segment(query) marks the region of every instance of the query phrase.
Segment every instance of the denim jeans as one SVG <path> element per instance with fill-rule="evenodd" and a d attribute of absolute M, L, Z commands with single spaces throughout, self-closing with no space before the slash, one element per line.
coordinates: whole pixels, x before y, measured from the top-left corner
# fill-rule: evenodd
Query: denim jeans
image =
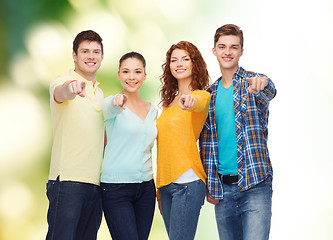
<path fill-rule="evenodd" d="M 68 240 L 95 240 L 97 237 L 97 233 L 101 223 L 102 215 L 101 190 L 99 186 L 91 184 L 69 181 L 48 180 L 47 186 L 47 196 L 49 200 L 49 207 L 47 215 L 47 219 L 49 226 L 46 238 L 46 240 L 57 240 L 61 239 Z"/>
<path fill-rule="evenodd" d="M 219 235 L 219 238 L 225 240 L 265 240 L 269 239 L 270 225 L 271 221 L 272 185 L 272 178 L 270 175 L 266 180 L 247 190 L 241 192 L 237 184 L 236 185 L 228 184 L 223 184 L 224 197 L 215 207 L 215 212 Z"/>
<path fill-rule="evenodd" d="M 102 201 L 104 214 L 111 236 L 113 240 L 147 240 L 149 235 L 153 219 L 156 200 L 156 192 L 154 180 L 149 180 L 151 181 L 140 183 L 101 183 L 102 193 Z"/>
<path fill-rule="evenodd" d="M 182 184 L 172 183 L 164 187 L 160 188 L 162 214 L 166 229 L 170 240 L 193 240 L 195 236 L 198 220 L 201 208 L 204 203 L 206 191 L 206 187 L 202 180 L 198 180 L 196 181 Z"/>

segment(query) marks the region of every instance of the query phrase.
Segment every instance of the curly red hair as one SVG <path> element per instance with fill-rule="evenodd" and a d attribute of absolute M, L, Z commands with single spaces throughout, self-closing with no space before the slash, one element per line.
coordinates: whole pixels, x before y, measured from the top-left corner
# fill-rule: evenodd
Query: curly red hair
<path fill-rule="evenodd" d="M 190 86 L 192 90 L 204 90 L 208 88 L 209 84 L 209 76 L 206 64 L 200 52 L 195 45 L 189 42 L 185 41 L 181 41 L 178 43 L 172 45 L 166 54 L 166 62 L 162 65 L 163 73 L 160 78 L 161 84 L 162 82 L 162 87 L 160 91 L 161 98 L 161 102 L 164 107 L 169 106 L 177 95 L 178 93 L 178 82 L 176 78 L 172 74 L 170 68 L 171 55 L 174 50 L 177 49 L 185 50 L 188 53 L 192 63 L 192 80 Z"/>

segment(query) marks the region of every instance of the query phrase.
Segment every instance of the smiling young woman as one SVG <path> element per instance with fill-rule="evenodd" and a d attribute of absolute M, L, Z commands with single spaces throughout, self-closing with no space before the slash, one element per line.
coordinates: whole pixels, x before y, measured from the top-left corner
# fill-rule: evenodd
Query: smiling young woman
<path fill-rule="evenodd" d="M 145 65 L 145 60 L 141 54 L 135 52 L 131 52 L 122 56 L 119 62 L 119 68 L 118 77 L 122 85 L 123 89 L 119 94 L 105 98 L 103 105 L 104 122 L 106 127 L 107 141 L 101 172 L 102 199 L 104 214 L 112 239 L 148 239 L 154 214 L 156 193 L 153 177 L 152 164 L 152 156 L 151 152 L 157 133 L 156 127 L 157 109 L 151 103 L 147 102 L 140 97 L 140 88 L 146 78 Z"/>
<path fill-rule="evenodd" d="M 163 110 L 157 121 L 158 136 L 157 139 L 157 176 L 156 180 L 158 191 L 158 201 L 160 210 L 165 224 L 169 239 L 194 239 L 201 207 L 204 202 L 206 191 L 205 183 L 206 181 L 206 175 L 202 166 L 197 146 L 197 142 L 204 123 L 207 117 L 210 98 L 210 94 L 204 90 L 208 87 L 209 81 L 208 72 L 204 61 L 198 49 L 191 43 L 182 41 L 171 46 L 166 55 L 166 61 L 163 65 L 163 74 L 161 77 L 162 86 L 161 91 Z"/>

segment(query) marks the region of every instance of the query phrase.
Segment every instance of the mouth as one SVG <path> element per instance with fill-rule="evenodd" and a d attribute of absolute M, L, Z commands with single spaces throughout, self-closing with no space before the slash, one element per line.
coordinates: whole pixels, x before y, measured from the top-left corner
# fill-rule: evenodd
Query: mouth
<path fill-rule="evenodd" d="M 182 73 L 186 71 L 186 69 L 176 69 L 175 72 L 178 73 Z"/>
<path fill-rule="evenodd" d="M 85 64 L 91 67 L 96 65 L 96 62 L 85 62 Z"/>
<path fill-rule="evenodd" d="M 138 83 L 139 82 L 126 82 L 127 85 L 131 87 L 135 87 Z"/>
<path fill-rule="evenodd" d="M 222 57 L 222 58 L 224 61 L 229 62 L 233 60 L 233 57 Z"/>

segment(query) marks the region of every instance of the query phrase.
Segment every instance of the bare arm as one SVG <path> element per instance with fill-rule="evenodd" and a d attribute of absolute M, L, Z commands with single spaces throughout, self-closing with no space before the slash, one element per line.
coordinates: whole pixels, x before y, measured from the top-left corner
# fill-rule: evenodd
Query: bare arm
<path fill-rule="evenodd" d="M 74 99 L 76 96 L 77 95 L 84 97 L 85 95 L 85 90 L 86 84 L 84 81 L 80 81 L 74 80 L 72 81 L 67 81 L 61 85 L 57 86 L 54 90 L 53 96 L 55 101 L 59 103 L 65 102 L 65 101 Z"/>

